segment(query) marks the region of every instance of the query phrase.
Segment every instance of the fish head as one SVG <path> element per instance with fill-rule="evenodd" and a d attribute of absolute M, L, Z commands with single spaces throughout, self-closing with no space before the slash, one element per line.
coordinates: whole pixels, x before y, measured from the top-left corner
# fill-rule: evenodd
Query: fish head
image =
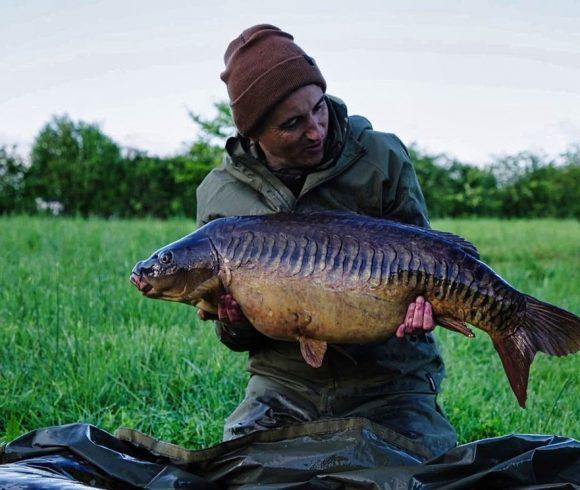
<path fill-rule="evenodd" d="M 216 286 L 219 280 L 217 276 L 218 267 L 217 254 L 210 240 L 204 236 L 200 236 L 195 232 L 156 251 L 147 259 L 138 262 L 133 269 L 130 276 L 130 280 L 145 297 L 197 305 L 209 292 L 208 282 Z"/>

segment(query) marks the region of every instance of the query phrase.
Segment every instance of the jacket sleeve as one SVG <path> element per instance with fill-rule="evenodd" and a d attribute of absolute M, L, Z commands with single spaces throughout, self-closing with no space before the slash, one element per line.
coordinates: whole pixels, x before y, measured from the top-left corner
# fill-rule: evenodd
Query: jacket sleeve
<path fill-rule="evenodd" d="M 406 148 L 401 141 L 397 139 L 398 147 L 394 149 L 390 155 L 389 170 L 390 178 L 383 190 L 383 217 L 426 228 L 430 228 L 426 204 L 413 166 Z"/>
<path fill-rule="evenodd" d="M 259 349 L 265 340 L 265 336 L 248 323 L 234 325 L 216 320 L 215 323 L 215 327 L 216 333 L 221 342 L 232 351 L 240 352 L 247 351 L 254 351 Z"/>
<path fill-rule="evenodd" d="M 215 327 L 216 333 L 221 342 L 230 349 L 237 352 L 247 351 L 259 349 L 266 337 L 253 327 L 249 322 L 240 324 L 233 325 L 219 320 L 215 320 Z M 197 190 L 197 226 L 200 227 L 217 218 L 222 217 L 217 209 L 211 204 L 211 200 L 206 198 L 207 194 L 205 187 L 199 186 Z"/>

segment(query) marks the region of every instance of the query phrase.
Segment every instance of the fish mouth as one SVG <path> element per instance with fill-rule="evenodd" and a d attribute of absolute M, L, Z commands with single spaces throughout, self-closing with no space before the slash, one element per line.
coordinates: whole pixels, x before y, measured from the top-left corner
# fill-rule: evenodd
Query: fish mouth
<path fill-rule="evenodd" d="M 144 296 L 149 296 L 155 293 L 153 291 L 153 286 L 146 281 L 143 277 L 141 277 L 134 273 L 131 273 L 130 280 L 138 289 Z"/>

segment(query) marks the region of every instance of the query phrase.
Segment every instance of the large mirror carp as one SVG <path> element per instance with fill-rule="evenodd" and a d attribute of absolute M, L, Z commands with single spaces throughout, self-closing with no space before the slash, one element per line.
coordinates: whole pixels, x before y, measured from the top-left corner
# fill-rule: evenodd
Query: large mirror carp
<path fill-rule="evenodd" d="M 186 303 L 214 313 L 218 296 L 230 292 L 254 327 L 271 338 L 299 342 L 305 360 L 314 367 L 321 366 L 327 343 L 356 343 L 375 342 L 390 337 L 402 322 L 409 304 L 420 294 L 432 304 L 436 322 L 445 327 L 473 337 L 468 323 L 486 332 L 491 338 L 519 404 L 524 408 L 530 365 L 537 351 L 560 357 L 580 350 L 580 317 L 518 291 L 482 262 L 475 247 L 456 235 L 344 212 L 322 212 L 310 214 L 283 214 L 216 219 L 189 235 L 160 249 L 149 258 L 136 264 L 130 279 L 146 297 Z"/>

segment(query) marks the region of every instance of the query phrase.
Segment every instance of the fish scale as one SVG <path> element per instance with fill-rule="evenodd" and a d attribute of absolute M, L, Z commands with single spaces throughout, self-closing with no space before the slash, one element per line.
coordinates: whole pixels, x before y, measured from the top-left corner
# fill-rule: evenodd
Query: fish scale
<path fill-rule="evenodd" d="M 465 271 L 454 280 L 448 273 L 449 269 L 446 260 L 421 260 L 420 254 L 416 254 L 403 245 L 397 250 L 393 246 L 385 245 L 386 254 L 382 254 L 379 269 L 380 273 L 374 287 L 386 286 L 390 283 L 409 283 L 412 287 L 419 284 L 418 277 L 430 276 L 434 298 L 444 299 L 453 291 L 459 291 L 458 300 L 464 303 L 470 312 L 476 306 L 483 306 L 484 302 L 489 302 L 489 292 L 484 294 L 474 286 L 476 279 L 472 271 Z M 299 236 L 290 240 L 284 235 L 273 233 L 283 245 L 278 248 L 279 255 L 272 257 L 263 257 L 261 253 L 264 248 L 261 243 L 269 236 L 268 230 L 260 233 L 243 232 L 238 241 L 233 254 L 230 247 L 226 246 L 226 253 L 236 266 L 245 267 L 265 259 L 273 259 L 277 266 L 268 269 L 273 273 L 281 273 L 293 276 L 309 277 L 310 273 L 303 273 L 308 270 L 307 263 L 317 265 L 316 246 L 314 254 L 307 244 L 314 244 L 322 238 L 322 233 Z M 331 241 L 325 234 L 322 243 L 332 243 L 333 251 L 330 256 L 330 269 L 324 264 L 320 269 L 327 270 L 327 274 L 338 275 L 349 284 L 367 283 L 361 280 L 363 268 L 360 256 L 361 252 L 374 257 L 377 253 L 370 242 L 362 242 L 351 236 L 340 237 L 334 234 Z M 489 311 L 477 309 L 472 315 L 468 315 L 465 321 L 481 321 Z M 368 273 L 372 277 L 372 258 Z M 381 227 L 375 226 L 370 229 L 380 231 Z M 457 278 L 462 282 L 457 285 Z"/>
<path fill-rule="evenodd" d="M 299 341 L 305 361 L 316 368 L 322 364 L 327 342 L 346 343 L 376 342 L 387 339 L 404 320 L 408 305 L 421 295 L 432 305 L 435 318 L 440 325 L 472 337 L 465 321 L 489 334 L 520 405 L 524 407 L 530 366 L 537 351 L 560 356 L 580 350 L 580 320 L 576 315 L 517 291 L 479 259 L 478 252 L 472 244 L 450 233 L 424 229 L 391 221 L 338 212 L 323 212 L 308 215 L 284 214 L 216 219 L 190 235 L 161 249 L 134 267 L 131 279 L 145 296 L 187 303 L 215 312 L 217 299 L 226 291 L 232 294 L 251 323 L 264 334 L 278 340 Z"/>

